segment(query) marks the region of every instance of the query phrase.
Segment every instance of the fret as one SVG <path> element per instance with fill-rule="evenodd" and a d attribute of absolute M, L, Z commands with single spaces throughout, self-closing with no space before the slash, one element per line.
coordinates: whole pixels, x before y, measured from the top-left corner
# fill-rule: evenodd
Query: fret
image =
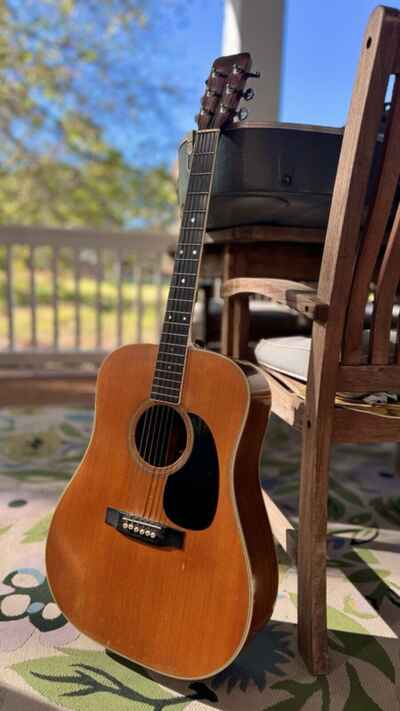
<path fill-rule="evenodd" d="M 195 243 L 185 242 L 180 244 L 183 244 L 185 246 L 199 246 L 199 243 L 195 242 L 197 243 Z M 179 243 L 178 244 L 179 246 Z"/>
<path fill-rule="evenodd" d="M 189 332 L 189 324 L 182 323 L 178 323 L 176 327 L 184 329 L 183 328 L 188 329 L 182 333 L 179 333 L 179 331 L 173 331 L 175 330 L 162 332 L 166 336 L 183 336 L 186 338 Z"/>
<path fill-rule="evenodd" d="M 188 261 L 198 263 L 199 261 L 199 259 L 187 257 L 181 257 L 179 258 L 178 258 L 176 263 L 180 261 Z"/>
<path fill-rule="evenodd" d="M 168 301 L 176 301 L 180 302 L 182 301 L 187 302 L 193 304 L 193 300 L 191 299 L 186 299 L 182 298 L 182 299 L 170 297 L 169 296 Z M 174 288 L 176 288 L 175 286 Z"/>
<path fill-rule="evenodd" d="M 155 375 L 154 378 L 154 380 L 162 381 L 160 383 L 156 383 L 156 387 L 159 388 L 174 390 L 180 390 L 180 384 L 181 383 L 177 384 L 177 387 L 172 384 L 171 386 L 165 385 L 163 385 L 163 381 L 166 380 Z"/>
<path fill-rule="evenodd" d="M 151 396 L 166 402 L 179 402 L 191 324 L 195 296 L 209 205 L 209 199 L 214 171 L 214 166 L 219 134 L 219 130 L 211 131 L 197 131 L 185 201 L 183 209 L 179 239 L 176 251 L 176 258 L 170 286 L 155 368 Z"/>
<path fill-rule="evenodd" d="M 169 343 L 162 343 L 163 337 L 163 335 L 160 340 L 160 345 L 162 345 L 165 349 L 165 347 L 173 349 L 170 351 L 174 353 L 174 349 L 177 348 L 181 348 L 186 349 L 186 345 L 182 344 L 167 342 Z"/>
<path fill-rule="evenodd" d="M 186 231 L 197 230 L 204 231 L 204 227 L 181 227 L 181 231 Z"/>
<path fill-rule="evenodd" d="M 180 380 L 182 370 L 183 368 L 183 364 L 179 364 L 180 368 L 180 373 L 173 372 L 170 365 L 170 369 L 165 368 L 158 366 L 157 365 L 156 372 L 156 373 L 159 371 L 163 372 L 167 374 L 169 378 L 179 378 Z M 176 365 L 178 364 L 173 364 Z"/>
<path fill-rule="evenodd" d="M 159 363 L 170 364 L 177 366 L 178 366 L 184 365 L 184 363 L 178 362 L 175 363 L 171 361 L 170 360 L 166 361 L 162 359 L 158 358 L 157 362 Z M 180 357 L 182 356 L 178 356 L 179 358 Z M 177 356 L 173 356 L 176 357 L 177 357 Z"/>
<path fill-rule="evenodd" d="M 175 362 L 171 359 L 175 358 L 179 358 L 185 360 L 186 356 L 186 354 L 178 353 L 172 353 L 165 351 L 165 346 L 161 347 L 160 345 L 159 350 L 159 354 L 164 355 L 167 359 L 168 360 L 162 359 L 165 363 L 170 363 L 174 365 L 184 365 L 184 362 L 180 361 Z"/>
<path fill-rule="evenodd" d="M 174 398 L 178 398 L 180 393 L 180 388 L 169 388 L 159 383 L 154 382 L 152 390 L 152 394 L 153 398 L 155 393 L 157 397 L 164 399 L 167 396 Z"/>
<path fill-rule="evenodd" d="M 167 320 L 169 321 L 165 324 L 165 327 L 171 325 L 177 325 L 183 328 L 189 328 L 189 324 L 171 320 Z M 185 317 L 186 319 L 186 316 Z"/>
<path fill-rule="evenodd" d="M 185 274 L 185 272 L 181 272 L 180 269 L 185 269 L 192 270 L 187 272 L 188 276 L 193 276 L 193 274 L 197 274 L 197 266 L 199 261 L 198 257 L 197 259 L 190 260 L 190 258 L 185 259 L 184 257 L 178 257 L 175 263 L 175 268 L 173 274 Z M 190 264 L 191 261 L 196 264 Z M 179 264 L 180 261 L 185 263 Z M 187 260 L 190 263 L 186 263 Z"/>
<path fill-rule="evenodd" d="M 179 397 L 177 396 L 170 396 L 166 394 L 157 393 L 152 391 L 151 396 L 152 398 L 156 400 L 160 400 L 162 402 L 168 402 L 173 404 L 177 404 L 179 401 Z"/>
<path fill-rule="evenodd" d="M 184 334 L 174 333 L 169 333 L 163 332 L 160 337 L 160 345 L 167 349 L 171 347 L 186 347 L 186 343 L 188 336 L 188 332 Z M 182 339 L 184 340 L 179 342 L 175 340 L 173 340 L 178 338 Z"/>
<path fill-rule="evenodd" d="M 167 308 L 166 311 L 166 318 L 168 315 L 168 319 L 172 319 L 172 314 L 183 314 L 185 317 L 186 318 L 189 312 L 184 310 L 185 311 L 181 311 L 176 309 L 171 309 Z"/>

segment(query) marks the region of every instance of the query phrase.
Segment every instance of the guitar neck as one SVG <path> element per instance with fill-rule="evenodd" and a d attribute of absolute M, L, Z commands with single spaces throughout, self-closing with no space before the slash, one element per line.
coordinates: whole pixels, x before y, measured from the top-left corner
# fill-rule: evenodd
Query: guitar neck
<path fill-rule="evenodd" d="M 180 400 L 190 336 L 194 305 L 195 304 L 210 198 L 220 129 L 210 129 L 197 132 L 192 155 L 192 161 L 186 198 L 183 211 L 179 238 L 176 249 L 176 254 L 160 341 L 151 394 L 151 398 L 168 403 L 178 404 Z"/>

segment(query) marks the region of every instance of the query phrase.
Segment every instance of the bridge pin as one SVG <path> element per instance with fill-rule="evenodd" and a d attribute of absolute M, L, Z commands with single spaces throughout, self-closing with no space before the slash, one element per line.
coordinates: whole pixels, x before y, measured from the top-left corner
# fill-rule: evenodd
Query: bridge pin
<path fill-rule="evenodd" d="M 135 533 L 139 532 L 139 527 L 137 526 L 135 526 L 133 530 L 134 530 Z"/>
<path fill-rule="evenodd" d="M 145 532 L 143 528 L 141 529 L 140 529 L 139 533 L 141 534 L 139 535 L 144 535 L 144 531 Z"/>
<path fill-rule="evenodd" d="M 150 530 L 147 529 L 145 532 L 146 537 L 147 536 L 150 536 Z"/>
<path fill-rule="evenodd" d="M 154 531 L 150 533 L 150 537 L 154 539 L 156 536 L 156 535 Z"/>
<path fill-rule="evenodd" d="M 128 528 L 129 530 L 133 530 L 133 525 L 131 522 L 129 525 L 128 523 Z"/>
<path fill-rule="evenodd" d="M 128 527 L 128 525 L 126 521 L 122 523 L 122 525 L 124 529 L 127 529 Z"/>

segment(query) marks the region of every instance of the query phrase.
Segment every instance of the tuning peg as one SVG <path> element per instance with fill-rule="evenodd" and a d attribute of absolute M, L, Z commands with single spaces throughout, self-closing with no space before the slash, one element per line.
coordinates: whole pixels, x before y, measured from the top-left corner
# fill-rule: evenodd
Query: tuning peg
<path fill-rule="evenodd" d="M 260 72 L 256 72 L 254 73 L 245 71 L 240 65 L 234 64 L 233 67 L 233 74 L 242 74 L 246 79 L 249 78 L 259 78 L 260 76 Z"/>
<path fill-rule="evenodd" d="M 214 112 L 210 111 L 206 109 L 202 108 L 200 112 L 196 114 L 194 118 L 196 123 L 198 122 L 200 118 L 206 116 L 210 116 L 208 117 L 214 116 Z"/>
<path fill-rule="evenodd" d="M 216 69 L 213 67 L 211 72 L 211 76 L 212 78 L 221 77 L 225 78 L 229 75 L 220 70 Z"/>
<path fill-rule="evenodd" d="M 211 96 L 220 97 L 223 95 L 221 93 L 215 90 L 209 89 L 207 89 L 206 94 L 207 97 L 213 97 Z"/>
<path fill-rule="evenodd" d="M 242 97 L 247 101 L 249 101 L 253 99 L 255 95 L 255 92 L 253 88 L 249 88 L 242 92 Z"/>
<path fill-rule="evenodd" d="M 260 78 L 261 74 L 258 71 L 253 73 L 251 72 L 246 72 L 246 78 L 256 78 L 256 79 Z"/>
<path fill-rule="evenodd" d="M 247 108 L 242 108 L 237 112 L 236 112 L 235 116 L 238 121 L 242 121 L 246 119 L 248 117 L 249 113 Z"/>

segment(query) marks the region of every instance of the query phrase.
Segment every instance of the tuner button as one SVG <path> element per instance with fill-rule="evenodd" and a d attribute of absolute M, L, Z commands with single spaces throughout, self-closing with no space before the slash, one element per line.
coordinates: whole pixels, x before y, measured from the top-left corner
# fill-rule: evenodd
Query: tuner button
<path fill-rule="evenodd" d="M 237 117 L 239 121 L 241 121 L 245 120 L 248 116 L 249 113 L 247 109 L 245 108 L 241 108 L 236 114 Z"/>
<path fill-rule="evenodd" d="M 254 89 L 250 88 L 249 88 L 244 92 L 242 93 L 242 97 L 247 101 L 254 99 L 255 93 Z"/>

